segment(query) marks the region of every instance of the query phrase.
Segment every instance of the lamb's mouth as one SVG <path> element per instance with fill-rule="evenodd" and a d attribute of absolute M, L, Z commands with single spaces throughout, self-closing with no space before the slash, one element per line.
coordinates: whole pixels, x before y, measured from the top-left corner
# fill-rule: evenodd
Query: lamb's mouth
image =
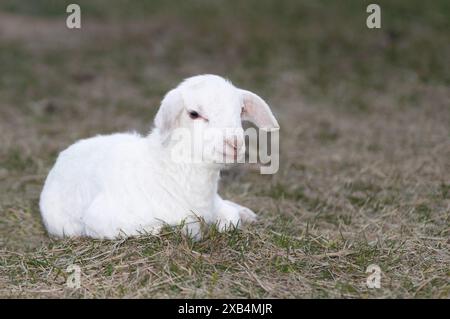
<path fill-rule="evenodd" d="M 218 151 L 214 153 L 217 154 L 220 159 L 220 160 L 224 161 L 221 163 L 227 164 L 236 162 L 238 159 L 238 153 L 236 152 L 232 152 L 234 153 L 230 154 L 226 152 L 220 152 Z M 227 159 L 230 160 L 232 160 L 232 162 L 228 162 L 226 161 Z"/>

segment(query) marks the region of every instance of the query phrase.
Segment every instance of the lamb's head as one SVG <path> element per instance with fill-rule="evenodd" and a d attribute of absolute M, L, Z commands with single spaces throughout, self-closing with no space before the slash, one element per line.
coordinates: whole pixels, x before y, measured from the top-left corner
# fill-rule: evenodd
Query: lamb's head
<path fill-rule="evenodd" d="M 266 102 L 254 93 L 237 88 L 230 82 L 221 77 L 214 75 L 199 75 L 187 79 L 174 89 L 168 92 L 162 101 L 160 108 L 155 118 L 155 126 L 162 138 L 175 142 L 180 146 L 190 148 L 197 160 L 201 151 L 201 162 L 230 162 L 242 158 L 245 154 L 245 142 L 242 121 L 251 121 L 260 128 L 266 129 L 279 128 L 278 124 Z"/>

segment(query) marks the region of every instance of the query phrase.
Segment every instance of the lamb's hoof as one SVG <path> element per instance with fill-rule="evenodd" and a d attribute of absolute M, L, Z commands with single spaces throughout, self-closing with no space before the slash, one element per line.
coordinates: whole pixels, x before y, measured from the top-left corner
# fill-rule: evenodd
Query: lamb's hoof
<path fill-rule="evenodd" d="M 252 211 L 250 209 L 244 208 L 239 211 L 239 215 L 240 219 L 243 223 L 253 223 L 257 221 L 257 215 Z"/>

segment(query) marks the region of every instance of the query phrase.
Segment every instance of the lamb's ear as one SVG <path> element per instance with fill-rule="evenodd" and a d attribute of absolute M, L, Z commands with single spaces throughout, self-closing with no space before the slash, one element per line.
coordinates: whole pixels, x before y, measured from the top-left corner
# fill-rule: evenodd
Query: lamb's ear
<path fill-rule="evenodd" d="M 242 120 L 250 121 L 262 129 L 275 129 L 280 127 L 272 112 L 268 104 L 261 98 L 257 95 L 247 90 L 239 89 L 240 93 L 242 94 L 243 108 Z"/>
<path fill-rule="evenodd" d="M 163 134 L 167 134 L 168 133 L 175 128 L 177 122 L 183 108 L 183 100 L 182 95 L 179 89 L 175 88 L 167 93 L 163 99 L 154 120 L 155 127 Z"/>

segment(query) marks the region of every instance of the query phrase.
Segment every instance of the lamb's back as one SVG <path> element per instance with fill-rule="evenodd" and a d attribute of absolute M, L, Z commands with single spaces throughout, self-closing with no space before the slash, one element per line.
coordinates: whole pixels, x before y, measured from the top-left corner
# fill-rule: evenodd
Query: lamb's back
<path fill-rule="evenodd" d="M 61 224 L 67 224 L 74 228 L 73 232 L 65 226 L 65 234 L 78 233 L 77 226 L 77 221 L 81 222 L 84 213 L 98 195 L 103 192 L 107 192 L 109 188 L 121 185 L 120 181 L 126 175 L 127 167 L 132 167 L 139 164 L 134 161 L 143 157 L 135 153 L 146 151 L 144 138 L 136 134 L 130 133 L 120 133 L 122 134 L 103 135 L 81 140 L 70 146 L 60 153 L 55 164 L 49 173 L 42 192 L 40 202 L 41 213 L 48 230 L 56 235 L 61 235 Z"/>

